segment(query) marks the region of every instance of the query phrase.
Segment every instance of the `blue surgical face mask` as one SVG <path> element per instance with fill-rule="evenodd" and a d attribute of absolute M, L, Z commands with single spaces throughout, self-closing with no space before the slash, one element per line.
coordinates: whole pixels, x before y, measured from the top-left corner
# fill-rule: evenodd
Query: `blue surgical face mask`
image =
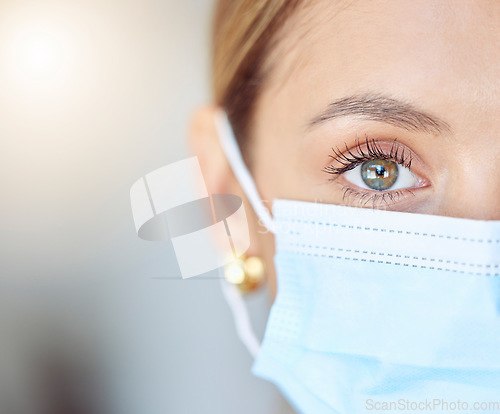
<path fill-rule="evenodd" d="M 276 384 L 298 412 L 310 414 L 380 412 L 500 412 L 500 221 L 483 221 L 349 207 L 279 199 L 272 201 L 272 217 L 261 201 L 253 181 L 243 162 L 230 127 L 223 113 L 216 119 L 221 143 L 234 172 L 263 224 L 275 234 L 276 254 L 274 259 L 278 289 L 268 322 L 264 339 L 253 367 L 254 374 Z"/>

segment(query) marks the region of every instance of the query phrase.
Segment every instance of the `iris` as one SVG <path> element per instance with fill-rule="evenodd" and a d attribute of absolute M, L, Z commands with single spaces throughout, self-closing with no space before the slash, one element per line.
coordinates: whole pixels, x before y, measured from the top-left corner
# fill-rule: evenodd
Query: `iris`
<path fill-rule="evenodd" d="M 361 176 L 364 182 L 370 189 L 377 190 L 386 190 L 393 186 L 398 177 L 398 164 L 392 160 L 375 159 L 364 162 L 361 166 Z"/>

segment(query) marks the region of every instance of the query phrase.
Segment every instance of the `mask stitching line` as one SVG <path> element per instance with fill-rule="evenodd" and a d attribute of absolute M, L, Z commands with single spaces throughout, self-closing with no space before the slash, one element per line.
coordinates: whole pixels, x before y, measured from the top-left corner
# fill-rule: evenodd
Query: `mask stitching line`
<path fill-rule="evenodd" d="M 453 261 L 449 260 L 439 259 L 424 257 L 405 255 L 372 251 L 367 250 L 351 249 L 337 248 L 328 246 L 305 244 L 296 243 L 294 244 L 289 244 L 289 246 L 300 247 L 306 247 L 320 249 L 324 249 L 335 250 L 348 253 L 357 253 L 366 254 L 377 255 L 401 258 L 418 260 L 435 262 L 458 265 L 475 267 L 498 268 L 500 267 L 500 265 L 496 264 L 492 265 L 490 264 L 472 263 Z"/>
<path fill-rule="evenodd" d="M 424 237 L 428 237 L 452 239 L 458 241 L 462 241 L 478 243 L 500 243 L 500 239 L 477 239 L 462 237 L 438 234 L 414 232 L 383 228 L 378 228 L 365 226 L 365 227 L 340 224 L 336 223 L 322 222 L 303 220 L 291 219 L 277 218 L 274 220 L 278 221 L 297 223 L 311 224 L 315 224 L 324 226 L 341 227 L 350 230 L 377 231 L 402 234 L 419 236 Z M 297 232 L 293 233 L 291 230 L 290 234 L 301 235 Z"/>
<path fill-rule="evenodd" d="M 344 256 L 322 254 L 314 253 L 298 252 L 295 250 L 285 248 L 284 251 L 296 253 L 308 256 L 316 256 L 341 259 L 374 263 L 398 265 L 400 266 L 425 269 L 450 271 L 454 273 L 482 276 L 500 276 L 500 273 L 480 272 L 468 272 L 444 267 L 440 267 L 420 265 L 416 265 L 408 263 L 396 262 L 389 261 L 359 258 Z M 381 252 L 372 252 L 347 249 L 346 252 L 363 253 L 368 253 L 378 255 L 394 256 L 392 254 L 388 254 Z M 482 264 L 452 262 L 448 260 L 446 264 L 468 265 L 474 267 L 483 267 Z M 323 248 L 324 249 L 329 248 L 326 246 L 317 246 L 296 244 L 297 247 Z M 428 258 L 421 258 L 413 256 L 404 256 L 404 258 L 419 260 L 428 260 Z M 499 265 L 484 265 L 487 268 L 499 268 Z M 336 249 L 331 247 L 328 249 L 333 250 L 344 251 L 344 249 Z M 443 262 L 443 259 L 438 259 L 438 262 Z M 403 257 L 400 255 L 396 255 L 396 257 Z M 436 261 L 432 259 L 429 261 Z"/>

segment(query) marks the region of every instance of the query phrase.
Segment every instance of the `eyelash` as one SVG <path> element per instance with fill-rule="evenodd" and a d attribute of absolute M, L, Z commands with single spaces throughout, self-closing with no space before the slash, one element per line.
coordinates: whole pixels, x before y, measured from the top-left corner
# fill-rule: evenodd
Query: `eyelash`
<path fill-rule="evenodd" d="M 351 198 L 359 204 L 364 206 L 371 202 L 372 202 L 372 207 L 375 208 L 379 207 L 384 204 L 389 207 L 391 203 L 395 203 L 403 196 L 410 194 L 414 196 L 414 192 L 410 189 L 398 190 L 387 192 L 382 192 L 376 193 L 359 191 L 345 185 L 343 185 L 343 191 L 344 191 L 342 199 L 344 203 L 349 204 L 349 199 Z"/>
<path fill-rule="evenodd" d="M 374 138 L 365 137 L 364 148 L 359 139 L 356 140 L 354 152 L 345 145 L 347 155 L 337 147 L 337 149 L 331 148 L 334 155 L 328 156 L 341 165 L 341 167 L 330 165 L 323 170 L 329 174 L 340 175 L 356 167 L 364 162 L 376 159 L 391 160 L 411 170 L 411 165 L 412 159 L 411 154 L 405 152 L 405 148 L 395 139 L 392 144 L 391 149 L 388 153 L 382 149 Z"/>
<path fill-rule="evenodd" d="M 335 176 L 329 180 L 334 182 L 344 173 L 367 161 L 376 159 L 391 160 L 411 170 L 412 156 L 396 139 L 392 142 L 391 148 L 388 153 L 379 145 L 375 139 L 365 136 L 365 140 L 362 144 L 358 138 L 353 149 L 349 149 L 345 142 L 345 152 L 342 152 L 339 147 L 331 148 L 333 153 L 328 156 L 339 165 L 330 165 L 323 169 L 322 171 Z M 350 198 L 356 199 L 360 204 L 365 205 L 371 201 L 374 209 L 379 202 L 387 204 L 396 202 L 399 198 L 407 193 L 414 194 L 410 189 L 390 191 L 370 191 L 358 190 L 343 184 L 343 201 L 346 202 Z"/>

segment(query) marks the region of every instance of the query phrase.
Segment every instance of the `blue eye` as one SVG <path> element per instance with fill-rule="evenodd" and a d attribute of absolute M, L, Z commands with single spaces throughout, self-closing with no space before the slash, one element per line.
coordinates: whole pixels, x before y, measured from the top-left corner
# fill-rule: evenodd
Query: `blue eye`
<path fill-rule="evenodd" d="M 407 168 L 391 160 L 381 159 L 372 159 L 364 162 L 352 169 L 343 173 L 344 179 L 360 188 L 377 191 L 397 190 L 409 188 L 414 188 L 420 179 Z"/>

